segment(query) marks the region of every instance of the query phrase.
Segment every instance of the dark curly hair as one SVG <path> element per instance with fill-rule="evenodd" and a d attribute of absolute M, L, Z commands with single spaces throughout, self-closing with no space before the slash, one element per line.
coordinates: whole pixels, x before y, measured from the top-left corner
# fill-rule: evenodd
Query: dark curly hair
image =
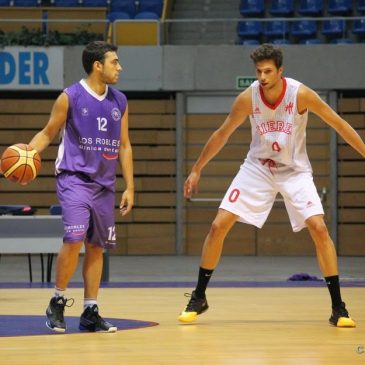
<path fill-rule="evenodd" d="M 255 64 L 258 62 L 265 60 L 272 60 L 275 64 L 277 68 L 281 67 L 283 63 L 283 57 L 282 50 L 278 47 L 271 44 L 262 44 L 253 51 L 250 56 L 253 61 Z"/>
<path fill-rule="evenodd" d="M 94 62 L 97 61 L 101 62 L 103 65 L 105 57 L 105 53 L 110 52 L 116 52 L 118 48 L 116 46 L 103 41 L 93 41 L 87 45 L 83 52 L 82 57 L 82 62 L 85 72 L 89 75 L 92 71 Z"/>

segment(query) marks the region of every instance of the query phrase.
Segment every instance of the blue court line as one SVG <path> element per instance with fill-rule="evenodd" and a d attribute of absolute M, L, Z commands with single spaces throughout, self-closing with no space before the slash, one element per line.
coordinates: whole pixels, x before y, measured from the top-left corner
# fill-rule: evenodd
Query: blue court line
<path fill-rule="evenodd" d="M 212 288 L 288 288 L 292 287 L 296 288 L 305 287 L 325 287 L 326 285 L 324 281 L 316 281 L 307 280 L 303 281 L 212 281 L 209 286 Z M 151 282 L 105 282 L 101 283 L 101 288 L 190 288 L 194 288 L 197 282 L 169 282 L 153 281 Z M 53 288 L 55 283 L 29 282 L 5 282 L 0 284 L 0 289 L 11 289 L 34 288 Z M 357 288 L 357 287 L 361 288 L 365 287 L 365 281 L 341 281 L 341 287 Z M 83 282 L 75 282 L 69 284 L 69 288 L 83 288 Z"/>
<path fill-rule="evenodd" d="M 32 336 L 39 335 L 57 335 L 81 333 L 81 332 L 78 328 L 80 317 L 65 317 L 67 328 L 66 332 L 62 334 L 55 332 L 46 327 L 45 323 L 46 321 L 46 316 L 30 315 L 0 315 L 1 326 L 0 327 L 0 337 Z M 107 318 L 113 325 L 117 326 L 118 330 L 129 330 L 150 327 L 158 325 L 159 324 L 155 322 L 114 318 L 111 319 Z M 113 334 L 106 334 L 109 336 Z"/>

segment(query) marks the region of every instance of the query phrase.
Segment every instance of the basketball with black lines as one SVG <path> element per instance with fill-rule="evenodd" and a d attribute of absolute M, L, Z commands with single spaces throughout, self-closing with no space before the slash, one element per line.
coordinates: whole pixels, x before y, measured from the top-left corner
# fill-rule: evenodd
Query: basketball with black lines
<path fill-rule="evenodd" d="M 41 158 L 38 152 L 28 145 L 20 143 L 11 146 L 6 149 L 3 153 L 1 157 L 1 170 L 5 177 L 9 180 L 16 183 L 22 184 L 26 184 L 35 179 L 39 172 L 41 167 Z"/>

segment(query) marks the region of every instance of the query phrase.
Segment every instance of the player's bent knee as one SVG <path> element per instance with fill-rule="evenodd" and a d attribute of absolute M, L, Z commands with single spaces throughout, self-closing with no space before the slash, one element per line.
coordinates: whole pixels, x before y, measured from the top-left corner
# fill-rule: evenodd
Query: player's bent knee
<path fill-rule="evenodd" d="M 236 220 L 237 219 L 235 215 L 230 213 L 226 212 L 219 211 L 219 212 L 214 220 L 211 225 L 209 234 L 212 236 L 221 236 L 221 235 L 225 236 L 231 228 Z"/>
<path fill-rule="evenodd" d="M 317 235 L 328 235 L 328 230 L 326 225 L 323 221 L 321 222 L 316 222 L 316 223 L 309 226 L 308 227 L 311 231 Z"/>
<path fill-rule="evenodd" d="M 212 236 L 218 236 L 225 235 L 229 227 L 228 227 L 223 223 L 216 220 L 214 221 L 213 221 L 211 225 L 209 234 Z"/>
<path fill-rule="evenodd" d="M 309 230 L 315 233 L 319 234 L 323 234 L 328 233 L 328 230 L 323 218 L 323 216 L 313 216 L 306 220 L 306 223 Z"/>

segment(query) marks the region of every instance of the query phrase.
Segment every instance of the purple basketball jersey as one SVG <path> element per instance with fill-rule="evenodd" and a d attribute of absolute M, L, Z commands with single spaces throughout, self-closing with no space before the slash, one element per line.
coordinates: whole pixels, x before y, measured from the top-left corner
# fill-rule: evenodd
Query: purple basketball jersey
<path fill-rule="evenodd" d="M 58 174 L 64 171 L 77 172 L 85 174 L 91 179 L 101 185 L 111 190 L 115 190 L 116 171 L 119 161 L 119 153 L 121 134 L 121 119 L 126 109 L 127 99 L 123 93 L 111 87 L 107 86 L 106 91 L 103 95 L 98 95 L 92 90 L 88 86 L 84 80 L 72 85 L 63 91 L 69 96 L 69 109 L 66 123 L 61 135 L 61 140 L 56 161 L 56 173 Z"/>

